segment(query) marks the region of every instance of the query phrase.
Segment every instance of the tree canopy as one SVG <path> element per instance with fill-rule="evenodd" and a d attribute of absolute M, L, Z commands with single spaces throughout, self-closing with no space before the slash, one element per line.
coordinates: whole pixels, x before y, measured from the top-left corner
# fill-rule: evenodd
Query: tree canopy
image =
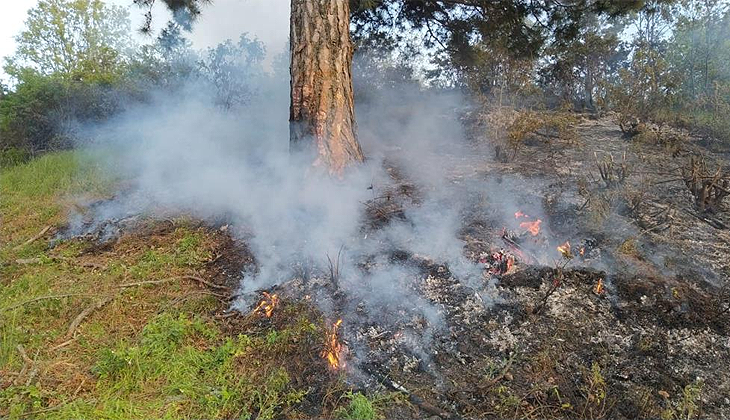
<path fill-rule="evenodd" d="M 126 9 L 112 5 L 108 5 L 100 0 L 41 0 L 38 5 L 29 11 L 24 30 L 16 37 L 17 49 L 15 54 L 7 60 L 4 71 L 17 79 L 23 71 L 32 71 L 42 75 L 56 75 L 66 79 L 107 79 L 123 58 L 130 43 L 130 23 Z"/>

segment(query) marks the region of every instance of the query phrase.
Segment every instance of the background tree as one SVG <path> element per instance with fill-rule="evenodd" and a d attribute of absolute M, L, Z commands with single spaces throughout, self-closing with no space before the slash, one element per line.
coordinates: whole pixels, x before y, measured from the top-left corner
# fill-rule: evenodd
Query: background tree
<path fill-rule="evenodd" d="M 107 5 L 99 0 L 42 0 L 29 11 L 24 30 L 16 38 L 17 49 L 15 54 L 9 58 L 5 66 L 5 71 L 13 77 L 18 78 L 24 69 L 30 69 L 44 76 L 54 75 L 69 80 L 106 80 L 115 77 L 120 66 L 129 50 L 131 43 L 128 13 L 122 7 Z"/>
<path fill-rule="evenodd" d="M 124 92 L 118 88 L 126 73 L 126 54 L 131 47 L 129 17 L 124 9 L 106 5 L 98 0 L 42 0 L 28 12 L 25 29 L 17 36 L 17 51 L 5 64 L 5 70 L 13 79 L 13 87 L 0 100 L 0 148 L 21 148 L 33 153 L 71 145 L 69 135 L 77 124 L 106 118 L 120 108 Z"/>
<path fill-rule="evenodd" d="M 216 100 L 218 105 L 227 110 L 248 103 L 256 92 L 256 81 L 262 77 L 263 73 L 262 62 L 265 55 L 265 48 L 262 42 L 256 39 L 250 39 L 246 34 L 242 34 L 239 38 L 238 42 L 234 43 L 230 40 L 226 40 L 213 48 L 209 48 L 202 64 L 203 69 L 216 90 Z"/>

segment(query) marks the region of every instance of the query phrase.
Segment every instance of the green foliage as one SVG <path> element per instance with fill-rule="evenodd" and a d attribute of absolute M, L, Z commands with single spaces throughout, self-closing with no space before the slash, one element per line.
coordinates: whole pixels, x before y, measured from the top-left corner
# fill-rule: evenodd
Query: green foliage
<path fill-rule="evenodd" d="M 0 151 L 0 168 L 14 166 L 28 161 L 30 157 L 29 153 L 22 149 L 15 147 L 10 147 Z"/>
<path fill-rule="evenodd" d="M 253 363 L 265 341 L 244 335 L 220 340 L 221 333 L 215 326 L 196 317 L 192 319 L 183 314 L 175 317 L 169 314 L 163 314 L 149 322 L 144 329 L 138 342 L 122 342 L 116 348 L 100 350 L 92 372 L 100 379 L 97 387 L 103 394 L 102 410 L 114 410 L 115 398 L 122 394 L 133 403 L 136 393 L 149 393 L 154 386 L 157 397 L 148 402 L 156 412 L 177 413 L 194 413 L 197 418 L 220 418 L 235 415 L 239 418 L 249 418 L 255 414 L 256 418 L 267 419 L 275 418 L 280 410 L 300 401 L 305 393 L 291 389 L 289 376 L 284 368 L 274 368 L 259 373 L 264 377 L 257 378 L 258 374 L 240 372 L 238 367 L 244 358 Z M 202 347 L 195 343 L 208 343 Z"/>
<path fill-rule="evenodd" d="M 107 85 L 89 81 L 83 82 L 64 79 L 58 76 L 44 76 L 30 69 L 24 69 L 18 76 L 18 83 L 13 91 L 0 100 L 0 149 L 13 148 L 35 153 L 69 147 L 72 143 L 72 136 L 77 125 L 103 120 L 118 111 L 121 106 L 121 101 L 125 94 Z"/>
<path fill-rule="evenodd" d="M 14 80 L 14 88 L 0 97 L 0 149 L 12 147 L 34 152 L 69 146 L 73 124 L 102 120 L 118 110 L 120 94 L 113 92 L 111 87 L 120 85 L 126 72 L 126 56 L 132 48 L 129 22 L 126 10 L 120 7 L 106 5 L 100 0 L 41 0 L 29 13 L 23 31 L 16 37 L 17 49 L 14 55 L 7 58 L 4 69 Z"/>
<path fill-rule="evenodd" d="M 130 45 L 130 25 L 126 10 L 122 7 L 104 4 L 101 0 L 42 0 L 29 11 L 24 30 L 16 37 L 17 51 L 8 61 L 5 67 L 7 73 L 19 80 L 23 78 L 21 74 L 29 69 L 43 76 L 56 75 L 68 80 L 99 81 L 109 82 L 115 79 L 125 51 Z"/>
<path fill-rule="evenodd" d="M 376 408 L 376 402 L 372 401 L 362 394 L 358 392 L 353 394 L 351 391 L 345 394 L 345 398 L 349 401 L 347 405 L 336 410 L 334 414 L 337 418 L 351 420 L 375 420 L 381 418 Z"/>

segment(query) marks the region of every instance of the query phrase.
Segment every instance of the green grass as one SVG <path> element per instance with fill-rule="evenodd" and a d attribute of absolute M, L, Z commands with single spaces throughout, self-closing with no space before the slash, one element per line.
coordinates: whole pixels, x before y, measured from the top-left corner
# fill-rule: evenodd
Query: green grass
<path fill-rule="evenodd" d="M 0 398 L 0 419 L 65 419 L 72 418 L 117 419 L 168 419 L 199 418 L 243 419 L 302 418 L 308 415 L 298 412 L 301 400 L 312 394 L 326 396 L 318 410 L 324 416 L 338 415 L 344 418 L 376 419 L 383 401 L 352 393 L 340 398 L 346 390 L 320 357 L 324 336 L 321 317 L 305 304 L 282 303 L 271 319 L 247 318 L 234 331 L 212 315 L 228 305 L 194 282 L 179 280 L 119 289 L 119 284 L 173 278 L 187 273 L 203 276 L 222 242 L 217 231 L 210 231 L 184 220 L 175 220 L 172 227 L 149 221 L 151 229 L 123 236 L 109 248 L 99 249 L 84 240 L 65 240 L 49 248 L 50 234 L 24 246 L 25 242 L 47 226 L 61 227 L 76 196 L 97 199 L 110 195 L 116 178 L 96 164 L 93 156 L 78 152 L 51 153 L 34 160 L 0 168 Z M 104 298 L 110 299 L 106 305 L 85 317 L 68 341 L 69 324 L 84 310 Z M 18 263 L 20 258 L 37 258 L 31 263 Z M 22 358 L 21 347 L 31 362 Z"/>
<path fill-rule="evenodd" d="M 370 399 L 364 395 L 358 392 L 357 393 L 347 392 L 344 397 L 350 402 L 345 406 L 335 411 L 335 415 L 340 419 L 353 420 L 375 420 L 381 418 L 377 408 L 378 401 Z"/>

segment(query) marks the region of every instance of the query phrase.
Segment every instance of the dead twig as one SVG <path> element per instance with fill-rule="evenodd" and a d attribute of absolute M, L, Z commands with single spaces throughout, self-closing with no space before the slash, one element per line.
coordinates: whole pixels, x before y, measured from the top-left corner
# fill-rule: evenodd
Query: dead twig
<path fill-rule="evenodd" d="M 41 257 L 32 257 L 34 258 L 20 259 L 16 259 L 15 263 L 20 265 L 37 264 L 41 263 L 43 261 Z M 105 265 L 99 264 L 92 262 L 82 262 L 78 264 L 81 267 L 96 269 L 101 271 L 106 270 L 107 267 Z M 74 263 L 76 259 L 66 257 L 56 256 L 49 256 L 48 259 L 56 261 L 70 262 Z"/>
<path fill-rule="evenodd" d="M 230 292 L 229 288 L 221 285 L 217 285 L 199 277 L 191 275 L 182 275 L 159 280 L 152 280 L 123 284 L 116 287 L 120 288 L 124 288 L 135 287 L 145 285 L 161 284 L 177 280 L 192 280 L 214 289 L 226 291 Z"/>
<path fill-rule="evenodd" d="M 33 361 L 29 358 L 22 344 L 17 344 L 16 348 L 20 354 L 23 361 L 23 366 L 20 372 L 17 376 L 14 382 L 16 385 L 19 384 L 20 378 L 22 378 L 30 367 L 33 365 Z"/>
<path fill-rule="evenodd" d="M 28 304 L 40 301 L 52 299 L 59 299 L 67 297 L 76 296 L 83 296 L 88 294 L 82 293 L 69 293 L 67 294 L 51 295 L 43 296 L 27 300 L 14 305 L 13 305 L 0 309 L 0 312 L 16 309 L 25 305 Z"/>
<path fill-rule="evenodd" d="M 65 340 L 69 340 L 73 338 L 76 330 L 83 321 L 84 319 L 97 310 L 101 309 L 104 306 L 113 300 L 117 295 L 106 297 L 95 303 L 83 310 L 71 323 L 64 337 Z"/>
<path fill-rule="evenodd" d="M 341 254 L 343 250 L 344 244 L 338 251 L 336 260 L 334 263 L 328 254 L 326 254 L 329 265 L 330 275 L 331 280 L 337 288 L 340 275 L 339 269 L 340 265 L 340 260 Z"/>
<path fill-rule="evenodd" d="M 49 226 L 44 227 L 39 233 L 29 239 L 25 242 L 13 248 L 13 250 L 18 250 L 32 243 L 41 238 L 54 226 L 51 225 L 47 225 Z"/>
<path fill-rule="evenodd" d="M 622 161 L 617 164 L 614 160 L 612 153 L 600 160 L 599 159 L 597 153 L 594 152 L 595 161 L 601 178 L 607 188 L 612 188 L 617 186 L 623 184 L 630 173 L 630 170 L 626 159 L 626 155 L 624 152 Z"/>
<path fill-rule="evenodd" d="M 694 197 L 695 205 L 700 213 L 716 213 L 720 210 L 721 204 L 725 197 L 730 196 L 730 178 L 719 168 L 713 173 L 709 170 L 706 162 L 702 159 L 697 159 L 692 156 L 686 166 L 681 169 L 681 175 L 687 187 Z"/>

